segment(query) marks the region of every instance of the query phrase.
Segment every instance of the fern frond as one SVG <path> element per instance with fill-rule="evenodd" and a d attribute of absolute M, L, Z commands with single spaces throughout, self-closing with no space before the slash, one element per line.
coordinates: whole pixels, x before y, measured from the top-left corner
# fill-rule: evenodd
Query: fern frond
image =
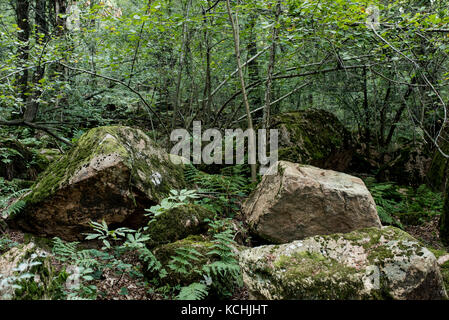
<path fill-rule="evenodd" d="M 180 292 L 177 297 L 177 300 L 201 300 L 205 298 L 208 294 L 208 288 L 205 284 L 201 283 L 193 283 L 188 286 L 184 287 L 182 287 Z"/>

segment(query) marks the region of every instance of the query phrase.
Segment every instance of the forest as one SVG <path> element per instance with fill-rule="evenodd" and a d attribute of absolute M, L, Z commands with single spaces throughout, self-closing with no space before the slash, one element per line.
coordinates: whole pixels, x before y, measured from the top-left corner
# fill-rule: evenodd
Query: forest
<path fill-rule="evenodd" d="M 9 0 L 0 0 L 0 300 L 448 300 L 449 284 L 449 0 Z"/>

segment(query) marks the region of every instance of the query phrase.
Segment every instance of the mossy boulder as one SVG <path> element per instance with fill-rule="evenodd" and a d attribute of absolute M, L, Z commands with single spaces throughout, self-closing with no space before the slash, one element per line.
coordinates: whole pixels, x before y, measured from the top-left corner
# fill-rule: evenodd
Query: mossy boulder
<path fill-rule="evenodd" d="M 427 175 L 428 184 L 435 190 L 440 191 L 444 191 L 448 185 L 449 171 L 449 160 L 445 157 L 437 149 L 433 155 L 429 169 Z M 445 154 L 449 154 L 449 143 L 442 142 L 440 147 Z"/>
<path fill-rule="evenodd" d="M 405 141 L 404 141 L 396 152 L 392 152 L 387 156 L 388 160 L 384 165 L 380 167 L 376 177 L 380 181 L 394 181 L 401 185 L 407 185 L 417 187 L 427 182 L 427 176 L 432 159 L 427 146 L 422 143 Z"/>
<path fill-rule="evenodd" d="M 315 300 L 342 299 L 447 299 L 447 295 L 437 261 L 433 253 L 404 231 L 391 227 L 385 227 L 381 229 L 369 228 L 348 233 L 313 237 L 281 245 L 262 246 L 243 251 L 240 255 L 240 264 L 243 274 L 243 279 L 252 297 L 256 299 L 310 299 Z"/>
<path fill-rule="evenodd" d="M 82 233 L 90 230 L 89 222 L 103 220 L 111 226 L 124 225 L 136 227 L 142 224 L 144 209 L 156 204 L 169 194 L 170 189 L 179 189 L 185 186 L 182 168 L 171 163 L 168 154 L 139 129 L 119 126 L 98 127 L 85 133 L 71 150 L 53 162 L 32 187 L 32 191 L 20 199 L 26 202 L 26 208 L 19 214 L 9 218 L 10 225 L 21 228 L 34 234 L 45 236 L 57 236 L 67 240 L 82 239 Z"/>
<path fill-rule="evenodd" d="M 35 245 L 32 243 L 30 243 L 26 245 L 21 245 L 12 248 L 8 251 L 0 255 L 0 299 L 12 299 L 14 296 L 13 278 L 16 274 L 16 269 L 20 263 L 24 260 L 26 256 L 35 251 Z"/>
<path fill-rule="evenodd" d="M 349 165 L 354 153 L 353 140 L 350 133 L 338 119 L 331 113 L 321 109 L 308 109 L 308 110 L 286 113 L 273 117 L 270 124 L 270 129 L 279 129 L 279 148 L 278 152 L 279 160 L 284 160 L 304 164 L 310 164 L 322 168 L 340 171 L 345 171 Z"/>
<path fill-rule="evenodd" d="M 190 235 L 199 234 L 207 230 L 207 224 L 204 220 L 207 218 L 211 219 L 214 217 L 214 213 L 207 209 L 199 205 L 193 204 L 186 204 L 171 209 L 157 216 L 153 222 L 149 226 L 147 232 L 151 239 L 150 242 L 153 244 L 163 244 L 173 242 L 185 238 Z"/>
<path fill-rule="evenodd" d="M 200 273 L 194 271 L 197 270 L 201 271 L 202 267 L 203 266 L 213 261 L 213 256 L 206 254 L 212 250 L 213 243 L 203 236 L 197 235 L 191 235 L 184 239 L 157 247 L 154 251 L 155 256 L 163 265 L 168 273 L 162 282 L 172 285 L 180 285 L 185 286 L 203 279 Z M 169 267 L 169 265 L 174 257 L 178 255 L 177 251 L 181 251 L 184 255 L 193 250 L 198 253 L 190 253 L 191 257 L 195 255 L 196 259 L 185 259 L 191 264 L 183 267 L 185 267 L 186 272 L 178 272 Z"/>

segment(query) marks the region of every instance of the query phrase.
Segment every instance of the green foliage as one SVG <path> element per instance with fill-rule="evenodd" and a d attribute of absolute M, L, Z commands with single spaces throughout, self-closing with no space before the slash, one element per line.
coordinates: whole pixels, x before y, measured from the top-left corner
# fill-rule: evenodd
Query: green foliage
<path fill-rule="evenodd" d="M 201 300 L 208 296 L 208 288 L 206 284 L 200 283 L 193 283 L 188 286 L 182 287 L 177 297 L 177 300 Z"/>
<path fill-rule="evenodd" d="M 201 253 L 193 249 L 179 251 L 172 261 L 175 266 L 176 271 L 184 273 L 197 273 L 202 275 L 204 279 L 200 282 L 194 283 L 182 288 L 177 299 L 187 298 L 196 299 L 206 295 L 206 291 L 211 296 L 218 298 L 229 298 L 236 288 L 243 285 L 240 268 L 238 262 L 236 251 L 237 245 L 233 239 L 233 231 L 230 218 L 221 220 L 208 220 L 209 224 L 209 232 L 212 237 L 212 245 L 206 255 L 210 257 L 210 262 L 206 264 L 200 269 L 196 268 L 192 268 L 192 261 L 198 261 Z"/>
<path fill-rule="evenodd" d="M 7 251 L 13 247 L 17 246 L 18 244 L 7 237 L 5 236 L 1 236 L 0 239 L 0 255 Z"/>
<path fill-rule="evenodd" d="M 1 215 L 4 217 L 8 217 L 11 215 L 15 215 L 19 213 L 25 208 L 26 204 L 25 200 L 20 200 L 14 201 L 10 203 L 12 199 L 20 198 L 23 194 L 27 193 L 31 189 L 21 189 L 23 190 L 16 191 L 6 196 L 1 196 L 0 194 L 0 205 Z"/>
<path fill-rule="evenodd" d="M 91 233 L 86 235 L 86 240 L 90 240 L 97 239 L 102 241 L 104 245 L 103 249 L 110 249 L 112 244 L 106 239 L 110 238 L 115 241 L 119 240 L 124 237 L 129 233 L 134 233 L 137 231 L 127 228 L 119 228 L 114 230 L 110 230 L 104 220 L 100 223 L 96 222 L 90 222 L 90 226 L 94 229 L 95 233 Z"/>
<path fill-rule="evenodd" d="M 403 228 L 403 224 L 410 225 L 416 225 L 428 221 L 432 218 L 441 214 L 443 206 L 443 201 L 441 193 L 431 191 L 427 186 L 423 185 L 416 189 L 398 186 L 392 182 L 384 183 L 378 183 L 373 179 L 366 179 L 366 184 L 372 195 L 377 206 L 378 213 L 382 223 L 388 225 L 394 225 Z"/>
<path fill-rule="evenodd" d="M 219 213 L 232 216 L 240 209 L 239 205 L 242 198 L 248 194 L 254 186 L 250 183 L 248 178 L 243 173 L 243 166 L 235 166 L 222 169 L 222 174 L 208 174 L 200 171 L 190 164 L 185 166 L 185 175 L 186 181 L 199 187 L 198 192 L 204 196 L 201 200 L 200 200 L 195 203 L 202 205 L 215 213 Z"/>
<path fill-rule="evenodd" d="M 185 204 L 189 203 L 189 200 L 198 198 L 197 190 L 190 190 L 184 189 L 179 191 L 175 190 L 170 190 L 170 196 L 166 198 L 162 199 L 161 204 L 153 206 L 148 209 L 144 209 L 149 213 L 146 215 L 150 215 L 156 217 L 165 212 L 169 210 Z"/>

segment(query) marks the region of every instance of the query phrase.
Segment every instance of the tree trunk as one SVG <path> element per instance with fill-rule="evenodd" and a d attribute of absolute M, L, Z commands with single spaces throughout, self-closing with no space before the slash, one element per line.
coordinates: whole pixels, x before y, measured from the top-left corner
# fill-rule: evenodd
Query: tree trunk
<path fill-rule="evenodd" d="M 248 150 L 254 153 L 249 152 L 249 162 L 253 162 L 250 164 L 251 170 L 251 178 L 252 182 L 256 182 L 257 178 L 257 174 L 255 160 L 255 136 L 253 128 L 253 123 L 248 99 L 244 77 L 242 67 L 240 53 L 239 24 L 238 19 L 238 10 L 235 14 L 236 18 L 234 22 L 230 5 L 230 0 L 226 0 L 227 9 L 232 28 L 233 29 L 234 45 L 241 86 L 242 93 L 246 111 L 248 124 L 248 128 L 250 132 L 248 140 Z"/>
<path fill-rule="evenodd" d="M 21 67 L 25 67 L 27 64 L 29 56 L 29 41 L 30 33 L 29 10 L 29 1 L 25 0 L 17 0 L 16 5 L 16 13 L 17 25 L 20 30 L 18 32 L 19 47 L 18 48 L 18 58 L 20 62 Z M 29 74 L 28 70 L 23 70 L 23 72 L 18 76 L 17 80 L 20 96 L 25 106 L 27 101 L 28 85 L 28 80 Z"/>
<path fill-rule="evenodd" d="M 281 11 L 281 2 L 282 1 L 278 0 L 277 5 L 275 11 L 275 22 L 273 27 L 272 38 L 272 43 L 270 53 L 270 59 L 268 67 L 267 76 L 265 96 L 265 107 L 263 111 L 263 122 L 262 124 L 263 128 L 268 128 L 270 119 L 271 91 L 272 93 L 272 80 L 275 62 L 276 62 L 276 54 L 278 34 L 278 29 L 277 25 Z"/>

